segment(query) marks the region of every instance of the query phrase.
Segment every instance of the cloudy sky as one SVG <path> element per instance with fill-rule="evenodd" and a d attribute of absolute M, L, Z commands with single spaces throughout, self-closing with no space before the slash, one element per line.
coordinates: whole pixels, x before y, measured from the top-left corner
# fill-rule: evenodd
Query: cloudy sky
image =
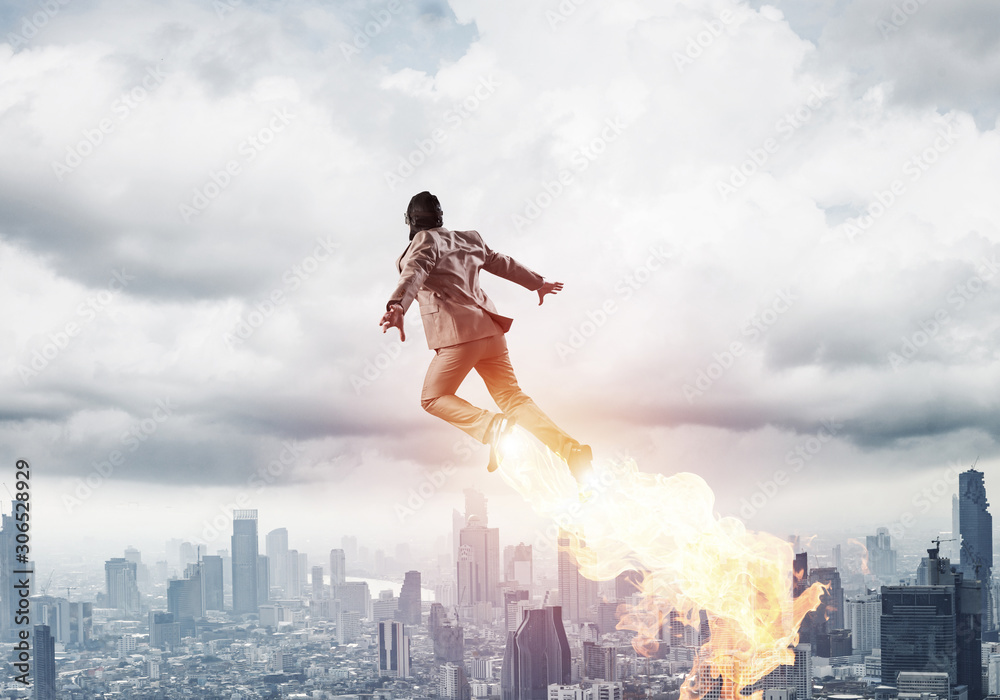
<path fill-rule="evenodd" d="M 782 534 L 852 526 L 860 533 L 909 518 L 948 530 L 955 470 L 976 460 L 997 490 L 997 395 L 1000 143 L 1000 7 L 990 1 L 876 0 L 493 2 L 413 0 L 320 2 L 11 0 L 0 6 L 0 277 L 5 309 L 0 324 L 0 463 L 13 492 L 15 459 L 31 461 L 37 547 L 53 554 L 90 543 L 108 557 L 130 542 L 155 547 L 171 536 L 228 547 L 228 525 L 212 533 L 233 505 L 260 509 L 261 532 L 287 525 L 294 546 L 319 554 L 353 531 L 374 545 L 445 535 L 466 486 L 483 489 L 505 542 L 533 536 L 517 496 L 485 471 L 486 452 L 419 409 L 419 390 L 430 356 L 414 309 L 405 344 L 377 327 L 408 234 L 401 217 L 410 195 L 428 188 L 440 197 L 450 228 L 479 230 L 490 244 L 566 287 L 540 307 L 534 294 L 497 278 L 483 282 L 500 309 L 517 319 L 508 340 L 521 385 L 554 419 L 606 460 L 632 455 L 647 472 L 701 474 L 717 493 L 717 510 Z M 488 395 L 474 375 L 462 392 L 486 404 Z"/>

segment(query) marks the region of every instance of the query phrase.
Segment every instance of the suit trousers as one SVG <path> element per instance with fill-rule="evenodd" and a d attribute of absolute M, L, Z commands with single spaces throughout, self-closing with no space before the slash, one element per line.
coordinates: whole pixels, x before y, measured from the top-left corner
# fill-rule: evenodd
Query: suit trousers
<path fill-rule="evenodd" d="M 500 333 L 488 337 L 438 349 L 428 369 L 422 389 L 421 405 L 427 412 L 454 425 L 481 442 L 485 442 L 487 429 L 495 413 L 477 407 L 454 395 L 471 370 L 475 369 L 482 378 L 490 394 L 502 412 L 528 431 L 564 460 L 568 458 L 571 450 L 580 444 L 557 426 L 519 387 L 511 364 L 504 334 Z"/>

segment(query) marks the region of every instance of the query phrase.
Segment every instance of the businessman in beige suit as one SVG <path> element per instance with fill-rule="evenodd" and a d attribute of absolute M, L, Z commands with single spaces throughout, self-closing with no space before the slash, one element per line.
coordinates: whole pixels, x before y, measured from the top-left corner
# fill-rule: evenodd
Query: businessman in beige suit
<path fill-rule="evenodd" d="M 418 302 L 428 345 L 435 353 L 422 387 L 421 404 L 427 412 L 449 422 L 490 447 L 489 471 L 497 468 L 497 442 L 515 423 L 525 428 L 567 463 L 575 477 L 582 478 L 591 465 L 591 447 L 579 443 L 554 424 L 519 387 L 510 362 L 504 334 L 511 328 L 512 319 L 500 314 L 478 284 L 481 269 L 537 292 L 541 305 L 546 295 L 560 292 L 563 283 L 547 281 L 512 258 L 489 249 L 477 231 L 451 231 L 443 227 L 443 214 L 437 198 L 426 191 L 412 197 L 404 219 L 410 228 L 410 244 L 397 261 L 400 277 L 380 322 L 383 332 L 395 326 L 405 342 L 403 317 L 415 298 Z M 472 368 L 479 373 L 502 413 L 494 413 L 477 407 L 454 395 Z"/>

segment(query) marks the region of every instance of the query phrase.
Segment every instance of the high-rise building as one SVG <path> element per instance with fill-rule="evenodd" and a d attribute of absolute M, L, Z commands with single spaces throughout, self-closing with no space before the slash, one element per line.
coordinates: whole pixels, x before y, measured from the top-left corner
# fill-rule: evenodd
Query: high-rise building
<path fill-rule="evenodd" d="M 208 555 L 203 557 L 201 571 L 204 606 L 206 610 L 224 610 L 224 573 L 222 557 L 215 555 Z"/>
<path fill-rule="evenodd" d="M 370 612 L 371 598 L 367 582 L 361 581 L 359 582 L 347 582 L 336 587 L 333 592 L 334 598 L 341 601 L 343 610 L 356 612 L 363 618 L 367 618 Z"/>
<path fill-rule="evenodd" d="M 171 613 L 159 611 L 150 611 L 149 616 L 149 644 L 151 648 L 170 650 L 178 646 L 180 642 L 180 625 Z"/>
<path fill-rule="evenodd" d="M 592 642 L 583 642 L 582 674 L 585 679 L 592 680 L 599 680 L 611 682 L 616 681 L 616 670 L 617 648 L 601 646 Z"/>
<path fill-rule="evenodd" d="M 57 696 L 55 650 L 55 641 L 50 632 L 50 628 L 46 625 L 35 625 L 33 629 L 34 663 L 34 700 L 54 700 Z"/>
<path fill-rule="evenodd" d="M 405 627 L 402 623 L 394 621 L 381 621 L 378 625 L 379 675 L 401 678 L 407 678 L 410 674 L 410 658 L 409 639 L 405 632 Z"/>
<path fill-rule="evenodd" d="M 331 587 L 335 587 L 346 583 L 346 555 L 344 549 L 331 549 L 330 555 Z"/>
<path fill-rule="evenodd" d="M 950 684 L 967 686 L 968 700 L 981 700 L 983 693 L 981 602 L 980 581 L 965 580 L 961 569 L 950 565 L 949 559 L 939 557 L 939 549 L 927 550 L 931 564 L 928 568 L 930 586 L 901 586 L 883 587 L 882 644 L 882 681 L 892 685 L 901 672 L 929 672 L 948 673 Z"/>
<path fill-rule="evenodd" d="M 241 509 L 233 511 L 232 560 L 233 608 L 234 613 L 256 613 L 258 608 L 258 593 L 257 589 L 258 573 L 258 550 L 257 509 Z"/>
<path fill-rule="evenodd" d="M 993 529 L 992 516 L 988 510 L 989 505 L 986 494 L 983 472 L 971 469 L 959 475 L 959 520 L 961 543 L 960 566 L 966 581 L 977 580 L 982 581 L 981 592 L 982 625 L 985 637 L 991 641 L 996 641 L 996 622 L 992 618 L 991 587 L 993 560 Z"/>
<path fill-rule="evenodd" d="M 357 611 L 342 610 L 338 613 L 337 624 L 337 638 L 339 644 L 348 644 L 353 642 L 360 636 L 361 626 L 360 624 L 361 616 Z"/>
<path fill-rule="evenodd" d="M 549 684 L 567 685 L 570 681 L 571 658 L 569 646 L 562 620 L 561 607 L 553 606 L 540 609 L 527 610 L 524 619 L 516 632 L 509 633 L 504 653 L 501 682 L 501 695 L 503 700 L 547 700 Z"/>
<path fill-rule="evenodd" d="M 440 667 L 438 689 L 438 697 L 445 698 L 449 700 L 470 700 L 471 696 L 470 684 L 465 672 L 464 665 L 452 663 L 447 663 Z"/>
<path fill-rule="evenodd" d="M 300 566 L 301 562 L 298 551 L 294 549 L 290 549 L 287 551 L 283 590 L 286 597 L 293 598 L 298 598 L 301 594 L 301 577 Z"/>
<path fill-rule="evenodd" d="M 528 590 L 505 590 L 503 593 L 504 609 L 506 626 L 508 632 L 516 631 L 520 624 L 523 617 L 523 611 L 531 607 Z"/>
<path fill-rule="evenodd" d="M 311 592 L 311 598 L 314 600 L 319 600 L 323 598 L 324 589 L 323 568 L 320 566 L 314 566 L 311 570 L 311 580 L 310 584 Z"/>
<path fill-rule="evenodd" d="M 820 614 L 826 619 L 826 630 L 841 629 L 845 628 L 844 607 L 844 592 L 842 587 L 840 574 L 836 568 L 813 568 L 809 574 L 810 585 L 819 582 L 828 588 L 821 598 L 820 606 L 815 612 Z"/>
<path fill-rule="evenodd" d="M 202 596 L 202 583 L 200 573 L 196 573 L 187 579 L 176 579 L 168 581 L 167 600 L 168 612 L 174 615 L 174 619 L 181 624 L 183 634 L 194 634 L 194 621 L 203 618 L 205 614 L 204 602 Z"/>
<path fill-rule="evenodd" d="M 256 585 L 258 606 L 267 603 L 270 599 L 269 558 L 265 555 L 258 555 L 257 562 L 257 580 Z"/>
<path fill-rule="evenodd" d="M 498 528 L 486 528 L 476 515 L 469 519 L 468 525 L 460 531 L 459 563 L 458 570 L 458 599 L 460 607 L 470 607 L 481 603 L 500 604 L 500 591 L 499 532 Z"/>
<path fill-rule="evenodd" d="M 421 621 L 421 576 L 419 571 L 409 571 L 405 573 L 399 597 L 397 615 L 398 620 L 409 625 L 419 625 Z"/>
<path fill-rule="evenodd" d="M 796 700 L 806 700 L 812 697 L 813 678 L 812 667 L 812 648 L 810 644 L 800 644 L 793 648 L 795 658 L 793 664 L 780 666 L 761 680 L 759 687 L 765 689 L 786 688 L 794 689 Z"/>
<path fill-rule="evenodd" d="M 888 528 L 882 527 L 877 529 L 875 536 L 866 536 L 866 543 L 868 558 L 868 565 L 869 573 L 881 577 L 894 577 L 896 573 L 896 551 L 891 548 L 891 538 Z"/>
<path fill-rule="evenodd" d="M 882 643 L 882 679 L 885 684 L 896 685 L 898 673 L 908 671 L 948 673 L 953 685 L 957 683 L 956 612 L 954 589 L 947 586 L 884 586 L 882 591 L 881 639 Z"/>
<path fill-rule="evenodd" d="M 531 591 L 533 583 L 533 571 L 532 546 L 522 542 L 515 546 L 508 546 L 504 548 L 504 579 L 507 585 L 519 589 Z"/>
<path fill-rule="evenodd" d="M 596 620 L 596 608 L 598 600 L 598 583 L 582 576 L 570 549 L 571 537 L 561 530 L 558 539 L 558 553 L 557 557 L 558 571 L 559 602 L 565 620 L 578 623 Z M 585 548 L 585 543 L 581 540 L 578 545 Z"/>
<path fill-rule="evenodd" d="M 288 541 L 288 532 L 286 528 L 277 528 L 267 534 L 265 542 L 265 552 L 268 557 L 269 569 L 269 582 L 285 591 L 287 571 Z"/>
<path fill-rule="evenodd" d="M 872 593 L 848 600 L 845 605 L 845 627 L 851 631 L 853 653 L 858 654 L 871 654 L 873 649 L 881 648 L 881 615 L 882 611 L 881 596 L 876 593 Z"/>
<path fill-rule="evenodd" d="M 391 589 L 380 591 L 379 598 L 372 600 L 372 621 L 378 622 L 395 619 L 397 615 L 399 598 L 394 596 Z"/>
<path fill-rule="evenodd" d="M 139 611 L 140 600 L 136 577 L 136 564 L 123 558 L 112 558 L 105 563 L 106 582 L 106 590 L 108 598 L 108 607 L 116 609 L 128 616 L 138 615 Z"/>

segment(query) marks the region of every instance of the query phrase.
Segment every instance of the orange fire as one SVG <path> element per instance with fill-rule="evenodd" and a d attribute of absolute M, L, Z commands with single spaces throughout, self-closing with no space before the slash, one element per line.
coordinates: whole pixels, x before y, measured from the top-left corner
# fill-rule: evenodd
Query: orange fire
<path fill-rule="evenodd" d="M 866 575 L 871 573 L 868 567 L 868 550 L 865 544 L 859 540 L 854 538 L 849 538 L 847 542 L 849 549 L 853 545 L 861 549 L 860 562 L 862 573 Z"/>
<path fill-rule="evenodd" d="M 700 627 L 700 611 L 706 612 L 711 636 L 702 644 L 693 669 L 682 689 L 682 700 L 697 698 L 717 687 L 720 698 L 735 700 L 745 698 L 740 692 L 780 666 L 794 663 L 793 647 L 798 641 L 798 629 L 804 616 L 819 605 L 824 586 L 816 583 L 797 598 L 793 598 L 793 550 L 790 544 L 770 534 L 748 531 L 740 520 L 715 514 L 713 493 L 701 476 L 683 472 L 669 477 L 640 472 L 634 460 L 597 465 L 584 500 L 564 463 L 518 428 L 506 439 L 501 451 L 501 476 L 542 516 L 553 521 L 563 532 L 582 575 L 594 581 L 610 580 L 630 569 L 643 572 L 637 584 L 640 601 L 623 615 L 618 628 L 636 631 L 632 644 L 638 653 L 648 656 L 656 652 L 660 630 L 672 612 L 686 625 Z"/>

